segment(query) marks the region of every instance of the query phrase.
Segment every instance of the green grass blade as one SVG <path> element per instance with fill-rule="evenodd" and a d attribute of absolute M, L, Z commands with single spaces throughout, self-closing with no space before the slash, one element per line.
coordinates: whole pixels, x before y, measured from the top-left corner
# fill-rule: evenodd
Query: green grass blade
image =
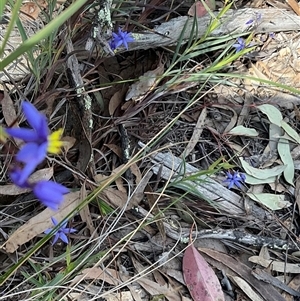
<path fill-rule="evenodd" d="M 16 3 L 12 3 L 12 1 L 10 0 L 11 7 L 13 7 L 13 8 L 9 24 L 8 25 L 5 33 L 0 50 L 0 57 L 4 52 L 4 50 L 10 36 L 13 29 L 15 25 L 15 23 L 18 17 L 20 8 L 22 4 L 22 0 L 17 0 Z M 1 67 L 0 65 L 0 70 L 2 70 Z"/>
<path fill-rule="evenodd" d="M 78 0 L 67 8 L 67 9 L 54 19 L 42 29 L 33 36 L 29 38 L 25 41 L 14 51 L 0 62 L 0 70 L 3 70 L 5 67 L 34 46 L 39 43 L 39 41 L 51 35 L 54 30 L 60 26 L 74 14 L 89 0 Z M 17 1 L 23 1 L 19 0 Z"/>
<path fill-rule="evenodd" d="M 1 0 L 0 3 L 0 19 L 3 15 L 4 10 L 7 0 Z"/>

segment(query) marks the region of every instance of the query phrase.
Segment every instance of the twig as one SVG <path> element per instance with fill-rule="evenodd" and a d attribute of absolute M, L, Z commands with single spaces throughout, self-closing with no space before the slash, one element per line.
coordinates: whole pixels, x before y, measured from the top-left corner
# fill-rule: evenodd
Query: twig
<path fill-rule="evenodd" d="M 257 23 L 255 27 L 255 32 L 260 33 L 280 32 L 296 30 L 298 31 L 300 27 L 300 17 L 295 15 L 293 12 L 272 8 L 264 9 L 245 8 L 247 9 L 229 10 L 220 20 L 220 26 L 212 32 L 211 36 L 219 36 L 231 34 L 241 34 L 247 32 L 250 27 L 246 24 L 249 20 L 257 18 L 258 15 L 261 15 L 261 19 Z M 152 32 L 148 31 L 139 33 L 134 35 L 136 42 L 130 43 L 129 50 L 146 49 L 172 45 L 176 44 L 186 23 L 187 25 L 182 39 L 187 42 L 193 32 L 193 18 L 189 17 L 179 17 L 173 19 L 154 28 Z M 197 38 L 201 38 L 206 32 L 211 20 L 210 14 L 198 19 L 197 25 L 198 27 Z M 215 16 L 217 16 L 219 12 L 214 12 Z"/>

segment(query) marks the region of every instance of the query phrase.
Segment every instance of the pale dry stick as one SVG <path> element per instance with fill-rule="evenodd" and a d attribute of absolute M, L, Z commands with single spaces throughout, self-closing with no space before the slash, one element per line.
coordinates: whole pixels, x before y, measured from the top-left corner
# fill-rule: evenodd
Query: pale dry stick
<path fill-rule="evenodd" d="M 190 228 L 183 228 L 177 229 L 173 226 L 166 222 L 163 222 L 166 229 L 167 236 L 177 241 L 180 240 L 184 242 L 188 240 L 190 234 L 191 234 L 194 239 L 198 239 L 211 238 L 221 240 L 225 240 L 234 241 L 245 245 L 261 247 L 265 245 L 272 249 L 279 250 L 285 250 L 294 251 L 299 250 L 299 246 L 295 243 L 291 243 L 286 240 L 281 239 L 250 234 L 240 229 L 213 229 L 193 231 L 190 233 Z M 153 218 L 153 215 L 143 208 L 138 206 L 139 213 L 143 216 L 147 216 L 149 218 Z"/>
<path fill-rule="evenodd" d="M 211 36 L 222 36 L 230 34 L 241 34 L 249 31 L 249 26 L 245 24 L 250 20 L 256 19 L 259 14 L 261 18 L 255 26 L 255 32 L 272 32 L 297 31 L 300 29 L 300 17 L 295 15 L 293 12 L 274 8 L 263 9 L 245 8 L 247 9 L 229 10 L 220 20 L 220 26 L 211 33 Z M 176 44 L 180 38 L 183 28 L 187 22 L 187 26 L 183 34 L 183 42 L 188 41 L 192 33 L 194 33 L 193 22 L 193 18 L 184 16 L 173 19 L 158 26 L 151 30 L 133 34 L 136 41 L 129 44 L 129 51 L 141 49 L 150 49 L 165 46 L 170 46 Z M 27 62 L 26 55 L 23 55 L 12 63 L 6 69 L 15 80 L 23 78 L 30 73 Z M 197 25 L 198 29 L 195 39 L 203 37 L 206 33 L 212 17 L 209 14 L 198 19 Z M 90 52 L 86 50 L 87 38 L 82 40 L 76 45 L 75 50 L 79 52 L 81 60 L 85 60 L 91 56 Z M 16 28 L 11 35 L 11 44 L 9 49 L 5 49 L 6 52 L 10 52 L 17 48 L 23 42 L 17 29 Z M 25 29 L 28 37 L 32 36 L 39 29 L 30 27 Z M 0 72 L 0 81 L 10 81 L 4 72 Z M 1 31 L 5 32 L 7 24 L 0 24 Z M 219 12 L 214 12 L 216 19 Z M 0 43 L 2 38 L 0 33 Z"/>
<path fill-rule="evenodd" d="M 295 15 L 293 12 L 274 8 L 264 9 L 244 8 L 246 9 L 230 10 L 220 19 L 220 26 L 213 31 L 209 36 L 222 36 L 230 34 L 242 34 L 248 31 L 249 27 L 246 23 L 250 20 L 256 19 L 259 14 L 261 18 L 255 27 L 255 32 L 260 33 L 280 32 L 289 31 L 299 31 L 300 27 L 300 17 Z M 129 50 L 146 49 L 172 45 L 176 44 L 180 37 L 185 25 L 187 24 L 183 34 L 183 41 L 188 41 L 191 35 L 194 31 L 193 24 L 193 18 L 189 17 L 179 17 L 171 20 L 156 27 L 151 31 L 134 34 L 135 42 L 129 44 Z M 202 38 L 206 33 L 211 20 L 210 14 L 200 18 L 199 17 L 197 23 L 198 29 L 196 38 Z M 217 18 L 218 12 L 214 12 L 214 13 Z"/>

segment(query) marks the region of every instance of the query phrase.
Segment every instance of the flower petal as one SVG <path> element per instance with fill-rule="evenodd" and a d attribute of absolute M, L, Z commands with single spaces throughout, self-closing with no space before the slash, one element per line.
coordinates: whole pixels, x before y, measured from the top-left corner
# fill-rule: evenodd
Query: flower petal
<path fill-rule="evenodd" d="M 68 244 L 68 239 L 66 235 L 62 232 L 60 232 L 59 235 L 60 239 L 67 244 Z"/>
<path fill-rule="evenodd" d="M 58 232 L 56 233 L 55 234 L 52 244 L 53 246 L 55 244 L 60 236 Z"/>
<path fill-rule="evenodd" d="M 33 142 L 24 145 L 18 153 L 16 157 L 16 160 L 23 163 L 30 163 L 33 161 L 37 165 L 41 163 L 45 158 L 47 153 L 48 142 L 42 143 L 44 144 L 39 145 Z"/>
<path fill-rule="evenodd" d="M 62 185 L 54 182 L 52 181 L 40 181 L 34 186 L 33 191 L 36 197 L 45 205 L 52 209 L 56 210 L 60 204 L 63 200 L 63 195 L 69 192 L 69 189 Z"/>
<path fill-rule="evenodd" d="M 77 230 L 73 228 L 64 228 L 66 229 L 61 229 L 61 231 L 62 231 L 66 234 L 77 232 Z"/>
<path fill-rule="evenodd" d="M 7 134 L 13 137 L 21 139 L 26 142 L 32 142 L 37 141 L 38 137 L 39 138 L 37 134 L 34 130 L 21 128 L 8 128 L 5 130 Z"/>
<path fill-rule="evenodd" d="M 31 127 L 36 130 L 39 129 L 42 121 L 42 117 L 43 115 L 38 111 L 34 105 L 27 101 L 23 101 L 22 104 L 22 109 L 27 120 Z"/>
<path fill-rule="evenodd" d="M 55 217 L 51 217 L 52 222 L 54 226 L 57 226 L 58 224 L 58 222 L 56 218 Z"/>
<path fill-rule="evenodd" d="M 44 231 L 44 234 L 48 235 L 53 229 L 51 228 L 47 229 Z"/>
<path fill-rule="evenodd" d="M 238 181 L 234 181 L 235 186 L 238 186 L 236 187 L 241 188 L 241 183 Z"/>
<path fill-rule="evenodd" d="M 30 188 L 30 186 L 28 182 L 27 181 L 28 176 L 27 173 L 31 174 L 30 170 L 28 171 L 26 171 L 26 169 L 24 173 L 24 169 L 22 171 L 20 168 L 16 168 L 10 172 L 10 177 L 13 183 L 18 186 L 22 188 Z"/>
<path fill-rule="evenodd" d="M 228 186 L 229 191 L 234 185 L 234 182 L 232 181 L 231 180 Z"/>

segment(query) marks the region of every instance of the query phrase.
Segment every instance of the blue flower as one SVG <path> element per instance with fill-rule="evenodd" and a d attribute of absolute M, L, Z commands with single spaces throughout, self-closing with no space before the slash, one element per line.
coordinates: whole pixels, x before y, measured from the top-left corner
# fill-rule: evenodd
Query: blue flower
<path fill-rule="evenodd" d="M 22 109 L 26 118 L 32 129 L 16 128 L 9 128 L 5 130 L 10 136 L 21 139 L 25 142 L 32 142 L 40 144 L 46 143 L 49 132 L 46 117 L 42 114 L 30 103 L 26 101 L 22 101 Z"/>
<path fill-rule="evenodd" d="M 67 224 L 67 222 L 64 222 L 61 227 L 55 232 L 55 235 L 52 244 L 53 245 L 58 241 L 56 240 L 60 239 L 67 244 L 68 244 L 68 239 L 66 234 L 73 233 L 77 231 L 76 229 L 72 228 L 66 228 Z M 51 217 L 52 223 L 56 226 L 59 224 L 57 220 L 53 217 Z M 49 228 L 51 229 L 48 229 L 43 233 L 48 234 L 53 230 L 53 228 Z"/>
<path fill-rule="evenodd" d="M 238 38 L 237 41 L 237 43 L 233 44 L 232 47 L 236 48 L 236 51 L 237 53 L 244 49 L 246 46 L 245 40 L 242 38 Z"/>
<path fill-rule="evenodd" d="M 69 189 L 62 185 L 58 183 L 51 181 L 47 181 L 43 180 L 35 183 L 29 183 L 28 179 L 25 181 L 23 181 L 24 169 L 23 170 L 18 167 L 11 170 L 10 176 L 14 184 L 22 188 L 30 188 L 33 192 L 36 197 L 46 206 L 53 210 L 58 210 L 58 208 L 62 202 L 64 198 L 64 194 L 69 193 Z"/>
<path fill-rule="evenodd" d="M 256 21 L 257 23 L 261 20 L 262 16 L 262 14 L 260 13 L 256 13 L 255 19 L 251 19 L 249 20 L 244 24 L 249 25 L 250 25 Z"/>
<path fill-rule="evenodd" d="M 22 128 L 10 128 L 6 129 L 6 133 L 11 136 L 22 140 L 26 143 L 21 149 L 16 156 L 16 160 L 25 165 L 22 171 L 18 170 L 18 184 L 21 188 L 24 185 L 30 175 L 35 169 L 45 158 L 47 154 L 47 151 L 51 153 L 58 153 L 63 142 L 60 139 L 62 133 L 62 129 L 61 129 L 50 134 L 45 115 L 40 113 L 32 104 L 26 101 L 22 101 L 22 109 L 26 118 L 32 129 Z M 14 175 L 11 175 L 13 180 Z"/>
<path fill-rule="evenodd" d="M 18 167 L 15 167 L 10 173 L 10 177 L 14 184 L 20 187 L 21 188 L 31 188 L 29 183 L 28 182 L 26 178 L 24 181 L 24 175 L 23 170 Z"/>
<path fill-rule="evenodd" d="M 62 185 L 58 183 L 51 181 L 40 181 L 36 183 L 32 187 L 34 195 L 46 206 L 53 210 L 58 210 L 59 205 L 61 204 L 64 198 L 64 194 L 67 194 L 69 191 L 69 189 Z"/>
<path fill-rule="evenodd" d="M 18 186 L 22 186 L 23 185 L 21 184 L 26 182 L 28 178 L 35 169 L 37 165 L 41 163 L 45 158 L 47 151 L 47 143 L 42 143 L 44 144 L 39 145 L 35 143 L 26 143 L 21 149 L 18 153 L 15 159 L 19 162 L 24 163 L 24 166 L 22 170 L 19 170 Z"/>
<path fill-rule="evenodd" d="M 234 185 L 239 188 L 241 188 L 241 183 L 246 181 L 246 175 L 242 173 L 236 172 L 235 171 L 232 175 L 230 172 L 226 172 L 227 177 L 225 181 L 223 182 L 228 184 L 228 189 L 234 188 L 233 187 Z"/>
<path fill-rule="evenodd" d="M 120 28 L 118 28 L 118 33 L 112 33 L 112 37 L 113 36 L 110 42 L 110 46 L 112 50 L 114 50 L 123 45 L 128 51 L 128 43 L 134 41 L 134 38 L 133 38 L 131 33 L 129 33 L 126 31 L 122 31 L 122 29 Z"/>

